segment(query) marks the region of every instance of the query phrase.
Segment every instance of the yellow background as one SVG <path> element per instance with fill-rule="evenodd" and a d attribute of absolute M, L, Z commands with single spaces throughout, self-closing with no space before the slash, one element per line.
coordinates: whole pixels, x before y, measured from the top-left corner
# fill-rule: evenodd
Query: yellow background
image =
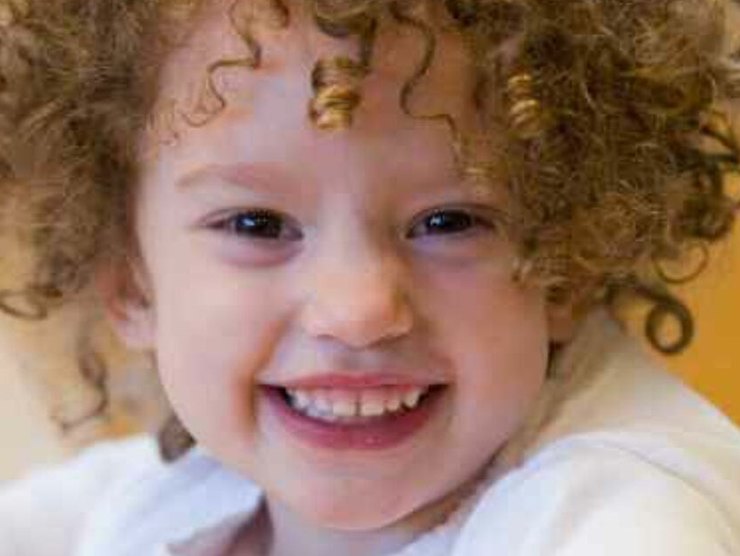
<path fill-rule="evenodd" d="M 678 291 L 681 297 L 689 306 L 694 314 L 697 328 L 695 341 L 684 354 L 667 359 L 667 364 L 697 389 L 705 394 L 740 425 L 740 230 L 736 229 L 732 239 L 713 252 L 710 267 L 694 282 Z"/>

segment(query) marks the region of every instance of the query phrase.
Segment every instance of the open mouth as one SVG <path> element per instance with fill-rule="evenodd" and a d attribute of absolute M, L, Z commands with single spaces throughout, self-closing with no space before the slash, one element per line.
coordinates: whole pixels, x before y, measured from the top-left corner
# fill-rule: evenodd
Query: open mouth
<path fill-rule="evenodd" d="M 308 442 L 331 448 L 353 448 L 362 449 L 385 448 L 398 444 L 418 431 L 431 417 L 447 389 L 446 385 L 430 385 L 426 386 L 394 386 L 365 389 L 289 389 L 272 386 L 262 388 L 268 401 L 288 430 Z"/>
<path fill-rule="evenodd" d="M 432 394 L 443 386 L 427 386 L 425 387 L 406 387 L 378 388 L 359 391 L 300 390 L 279 388 L 284 401 L 295 411 L 307 417 L 326 422 L 351 424 L 366 422 L 380 418 L 400 416 L 412 411 L 426 402 Z"/>

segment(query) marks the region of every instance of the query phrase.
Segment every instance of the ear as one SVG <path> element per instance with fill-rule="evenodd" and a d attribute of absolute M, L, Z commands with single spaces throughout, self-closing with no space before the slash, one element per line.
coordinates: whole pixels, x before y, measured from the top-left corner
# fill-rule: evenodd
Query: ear
<path fill-rule="evenodd" d="M 550 338 L 551 342 L 561 344 L 569 342 L 574 336 L 581 320 L 588 312 L 592 308 L 597 290 L 596 285 L 592 283 L 580 284 L 577 291 L 572 289 L 564 290 L 557 288 L 551 289 L 547 296 L 547 315 Z"/>
<path fill-rule="evenodd" d="M 575 306 L 569 302 L 560 302 L 548 301 L 547 311 L 548 329 L 551 343 L 562 344 L 569 342 L 573 337 L 575 333 L 577 320 Z"/>
<path fill-rule="evenodd" d="M 94 280 L 95 288 L 102 303 L 107 320 L 115 330 L 119 338 L 129 349 L 142 351 L 153 348 L 155 332 L 155 316 L 144 273 L 134 262 L 126 258 L 115 261 L 107 261 L 96 270 Z"/>

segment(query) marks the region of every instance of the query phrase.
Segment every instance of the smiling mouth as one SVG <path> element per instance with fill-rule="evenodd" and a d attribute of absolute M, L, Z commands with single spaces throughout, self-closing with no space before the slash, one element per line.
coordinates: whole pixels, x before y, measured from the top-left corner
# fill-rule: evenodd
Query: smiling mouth
<path fill-rule="evenodd" d="M 286 431 L 303 442 L 322 448 L 345 450 L 349 449 L 366 450 L 386 449 L 400 444 L 419 433 L 438 411 L 448 389 L 446 385 L 424 386 L 388 386 L 365 389 L 291 389 L 266 385 L 262 390 L 269 405 Z"/>
<path fill-rule="evenodd" d="M 436 392 L 445 386 L 424 386 L 388 387 L 359 390 L 329 389 L 299 389 L 277 388 L 284 402 L 294 411 L 308 418 L 330 423 L 347 424 L 361 424 L 381 419 L 401 416 L 413 411 L 425 402 Z"/>

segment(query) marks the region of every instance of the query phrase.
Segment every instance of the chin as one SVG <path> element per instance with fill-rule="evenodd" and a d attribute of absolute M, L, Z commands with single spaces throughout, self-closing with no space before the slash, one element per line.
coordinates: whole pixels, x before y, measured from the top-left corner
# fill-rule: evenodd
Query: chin
<path fill-rule="evenodd" d="M 290 504 L 291 508 L 318 526 L 341 531 L 367 531 L 376 530 L 394 524 L 415 511 L 413 507 L 405 508 L 394 495 L 389 500 L 377 499 L 369 502 L 360 495 L 354 496 L 345 496 L 338 499 L 332 496 L 326 496 L 300 500 L 298 505 Z"/>

